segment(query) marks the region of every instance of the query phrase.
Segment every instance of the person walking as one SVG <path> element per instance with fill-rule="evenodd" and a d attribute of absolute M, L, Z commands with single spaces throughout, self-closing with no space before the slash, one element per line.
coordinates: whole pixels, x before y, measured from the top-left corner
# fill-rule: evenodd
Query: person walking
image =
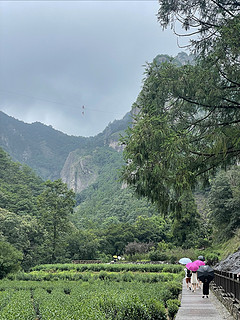
<path fill-rule="evenodd" d="M 197 272 L 197 277 L 198 275 L 199 280 L 201 280 L 203 284 L 203 293 L 202 298 L 208 298 L 209 292 L 209 284 L 214 278 L 214 269 L 212 268 L 208 265 L 203 265 L 201 266 L 200 266 Z"/>
<path fill-rule="evenodd" d="M 191 279 L 192 273 L 190 269 L 189 271 L 186 267 L 185 269 L 185 276 L 187 289 L 190 289 L 191 291 Z"/>
<path fill-rule="evenodd" d="M 208 298 L 209 292 L 209 282 L 207 278 L 205 278 L 203 284 L 203 294 L 202 298 L 205 298 L 205 295 L 207 299 Z"/>
<path fill-rule="evenodd" d="M 192 271 L 191 282 L 192 288 L 192 292 L 195 292 L 197 287 L 198 280 L 197 279 L 197 271 Z"/>

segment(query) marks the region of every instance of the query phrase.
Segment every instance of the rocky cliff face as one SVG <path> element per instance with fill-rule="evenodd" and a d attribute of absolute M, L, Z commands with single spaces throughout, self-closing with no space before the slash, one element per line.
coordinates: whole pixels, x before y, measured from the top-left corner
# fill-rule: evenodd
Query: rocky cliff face
<path fill-rule="evenodd" d="M 98 152 L 99 148 L 95 148 L 97 149 L 87 151 L 85 150 L 78 149 L 72 152 L 70 152 L 61 171 L 60 176 L 63 182 L 67 184 L 69 188 L 73 190 L 75 193 L 79 193 L 85 189 L 92 184 L 96 182 L 102 167 L 98 162 L 97 164 Z M 106 146 L 101 148 L 106 148 L 110 147 L 118 153 L 120 153 L 123 149 L 119 142 L 114 140 L 110 140 Z M 121 157 L 121 154 L 118 156 Z"/>
<path fill-rule="evenodd" d="M 240 275 L 240 247 L 239 250 L 233 254 L 228 256 L 225 260 L 223 260 L 218 264 L 215 267 L 216 270 L 230 272 L 235 273 L 239 273 Z"/>
<path fill-rule="evenodd" d="M 96 182 L 104 162 L 104 160 L 102 164 L 99 164 L 97 159 L 103 157 L 97 154 L 101 148 L 110 148 L 120 153 L 122 152 L 124 147 L 119 143 L 120 133 L 123 133 L 123 129 L 126 129 L 127 123 L 118 120 L 108 126 L 102 133 L 98 135 L 99 143 L 95 147 L 89 148 L 78 149 L 73 151 L 69 154 L 61 171 L 61 178 L 75 193 L 79 193 L 86 188 L 92 184 Z M 115 127 L 115 130 L 112 128 Z"/>
<path fill-rule="evenodd" d="M 76 193 L 78 193 L 85 189 L 90 185 L 95 182 L 98 176 L 98 169 L 93 162 L 93 159 L 91 155 L 83 155 L 79 154 L 79 150 L 75 150 L 69 154 L 61 172 L 61 178 L 63 182 L 67 184 L 69 188 L 70 188 Z"/>
<path fill-rule="evenodd" d="M 109 147 L 110 147 L 117 151 L 118 152 L 123 151 L 124 147 L 123 146 L 119 144 L 119 141 L 111 140 L 109 143 Z"/>

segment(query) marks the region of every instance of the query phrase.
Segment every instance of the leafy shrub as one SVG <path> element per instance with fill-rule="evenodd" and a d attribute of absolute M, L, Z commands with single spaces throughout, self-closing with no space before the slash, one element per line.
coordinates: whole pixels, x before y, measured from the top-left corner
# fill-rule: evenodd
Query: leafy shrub
<path fill-rule="evenodd" d="M 126 282 L 130 282 L 134 280 L 135 276 L 130 272 L 125 272 L 127 273 L 124 273 L 122 277 L 122 281 Z"/>
<path fill-rule="evenodd" d="M 181 291 L 182 287 L 181 283 L 174 281 L 172 281 L 168 283 L 168 289 L 171 293 L 174 298 L 177 298 Z"/>
<path fill-rule="evenodd" d="M 177 299 L 181 291 L 182 286 L 180 282 L 174 281 L 170 281 L 172 282 L 168 282 L 164 292 L 164 295 L 162 299 L 165 304 L 165 307 L 167 307 L 167 301 L 173 299 Z"/>
<path fill-rule="evenodd" d="M 210 265 L 214 265 L 219 262 L 219 254 L 217 253 L 211 252 L 213 253 L 209 253 L 205 255 L 207 256 L 205 258 L 207 263 L 206 264 Z"/>
<path fill-rule="evenodd" d="M 148 310 L 145 304 L 137 297 L 133 297 L 127 301 L 124 306 L 124 311 L 123 309 L 122 315 L 120 319 L 137 320 L 141 319 L 142 320 L 149 320 Z"/>
<path fill-rule="evenodd" d="M 180 301 L 177 299 L 170 299 L 166 301 L 166 303 L 168 310 L 168 315 L 171 320 L 173 320 L 178 311 L 180 305 Z"/>
<path fill-rule="evenodd" d="M 158 251 L 152 251 L 149 253 L 149 257 L 151 261 L 166 261 L 168 257 L 167 257 L 166 253 Z"/>
<path fill-rule="evenodd" d="M 135 272 L 135 271 L 148 272 L 160 272 L 167 268 L 169 269 L 173 268 L 174 272 L 181 272 L 183 269 L 183 267 L 179 265 L 157 264 L 152 264 L 148 263 L 144 264 L 139 264 L 135 263 L 129 264 L 125 263 L 117 264 L 105 264 L 50 264 L 36 266 L 31 269 L 33 271 L 43 271 L 51 273 L 62 271 L 76 271 L 80 272 L 89 271 L 99 272 L 103 270 L 110 272 L 130 271 Z M 172 272 L 170 271 L 163 271 L 166 272 Z"/>
<path fill-rule="evenodd" d="M 177 257 L 173 255 L 172 255 L 168 258 L 170 259 L 168 259 L 171 264 L 175 264 L 177 261 Z"/>
<path fill-rule="evenodd" d="M 133 254 L 125 254 L 124 256 L 127 262 L 128 261 L 132 262 L 143 261 L 150 261 L 149 254 L 150 253 L 137 253 Z"/>
<path fill-rule="evenodd" d="M 167 318 L 165 308 L 162 302 L 152 299 L 150 300 L 148 300 L 147 303 L 148 313 L 150 317 L 150 319 L 157 320 L 166 320 Z"/>
<path fill-rule="evenodd" d="M 104 280 L 109 279 L 109 276 L 107 272 L 105 271 L 100 271 L 99 276 L 98 276 L 100 280 Z"/>
<path fill-rule="evenodd" d="M 183 271 L 183 269 L 184 269 L 182 265 L 164 265 L 162 271 L 163 272 L 175 273 L 179 273 Z"/>
<path fill-rule="evenodd" d="M 179 274 L 154 274 L 125 272 L 118 274 L 118 282 L 114 281 L 101 281 L 96 274 L 92 275 L 86 275 L 92 280 L 88 282 L 82 281 L 64 281 L 60 279 L 57 281 L 12 281 L 5 279 L 0 282 L 0 310 L 3 305 L 5 319 L 0 312 L 0 319 L 14 320 L 17 319 L 21 320 L 36 319 L 32 316 L 33 306 L 40 318 L 48 320 L 56 319 L 67 320 L 73 319 L 112 320 L 166 320 L 167 316 L 164 306 L 167 300 L 176 298 L 173 295 L 177 293 L 176 286 L 177 282 L 181 287 L 181 282 Z M 8 311 L 4 307 L 8 302 L 11 307 L 9 310 L 14 310 L 14 300 L 8 301 L 18 292 L 22 296 L 21 309 L 19 314 L 24 316 L 11 318 Z M 156 276 L 167 280 L 168 277 L 179 278 L 178 280 L 163 282 L 155 282 Z M 155 279 L 153 283 L 140 281 L 135 280 L 139 275 L 139 279 L 150 276 Z M 123 282 L 120 278 L 125 275 L 134 277 L 131 282 Z M 104 271 L 103 275 L 112 280 L 117 275 Z M 28 308 L 25 310 L 25 303 Z"/>
<path fill-rule="evenodd" d="M 11 303 L 8 303 L 0 312 L 0 319 L 3 320 L 16 320 L 14 319 L 23 320 L 27 320 L 34 319 L 35 317 L 35 311 L 33 307 L 33 305 L 30 298 L 30 291 L 27 291 L 23 291 L 13 292 L 11 299 Z"/>
<path fill-rule="evenodd" d="M 22 257 L 22 253 L 16 249 L 10 244 L 8 242 L 0 241 L 0 279 L 4 278 L 7 274 L 17 272 L 20 268 L 20 264 Z"/>

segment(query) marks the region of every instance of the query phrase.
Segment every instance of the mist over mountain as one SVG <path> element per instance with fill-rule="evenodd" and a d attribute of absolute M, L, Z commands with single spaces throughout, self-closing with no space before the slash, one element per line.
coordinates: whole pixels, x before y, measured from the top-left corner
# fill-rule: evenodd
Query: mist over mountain
<path fill-rule="evenodd" d="M 80 225 L 85 225 L 91 221 L 98 224 L 107 219 L 109 223 L 112 221 L 119 222 L 134 221 L 137 216 L 141 215 L 150 216 L 157 210 L 145 200 L 139 200 L 134 197 L 132 192 L 120 181 L 120 173 L 123 162 L 123 158 L 122 154 L 123 148 L 119 143 L 119 138 L 132 123 L 132 119 L 131 112 L 136 113 L 136 109 L 128 113 L 120 120 L 115 120 L 108 125 L 101 133 L 93 137 L 82 137 L 70 136 L 41 123 L 37 122 L 28 124 L 13 118 L 0 111 L 0 146 L 10 155 L 13 160 L 29 166 L 44 180 L 50 179 L 52 181 L 60 178 L 77 194 L 77 207 L 75 218 L 75 223 Z M 193 63 L 194 57 L 182 52 L 174 58 L 167 55 L 157 55 L 153 61 L 158 64 L 168 61 L 172 61 L 179 65 Z"/>

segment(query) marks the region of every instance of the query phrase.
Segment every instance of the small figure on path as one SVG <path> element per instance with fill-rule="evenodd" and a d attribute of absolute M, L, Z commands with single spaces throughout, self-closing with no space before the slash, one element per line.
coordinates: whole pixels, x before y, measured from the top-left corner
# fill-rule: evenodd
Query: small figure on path
<path fill-rule="evenodd" d="M 197 272 L 199 280 L 202 281 L 203 285 L 203 294 L 202 298 L 204 298 L 206 296 L 208 299 L 209 291 L 209 284 L 214 278 L 214 271 L 210 266 L 206 265 L 201 265 L 203 266 L 200 266 Z"/>
<path fill-rule="evenodd" d="M 192 262 L 191 263 L 187 263 L 186 266 L 187 269 L 192 271 L 191 280 L 192 288 L 192 292 L 196 291 L 197 283 L 198 283 L 197 276 L 197 271 L 199 268 L 199 267 L 196 263 Z"/>
<path fill-rule="evenodd" d="M 198 281 L 197 277 L 197 273 L 196 271 L 192 271 L 191 281 L 192 285 L 192 292 L 195 292 L 197 287 Z"/>
<path fill-rule="evenodd" d="M 208 298 L 209 292 L 209 282 L 207 278 L 205 278 L 203 284 L 203 294 L 202 298 L 204 298 L 206 295 L 206 298 Z"/>
<path fill-rule="evenodd" d="M 187 289 L 190 289 L 191 291 L 191 279 L 192 273 L 190 269 L 189 271 L 186 267 L 184 270 L 185 270 L 185 276 Z"/>

